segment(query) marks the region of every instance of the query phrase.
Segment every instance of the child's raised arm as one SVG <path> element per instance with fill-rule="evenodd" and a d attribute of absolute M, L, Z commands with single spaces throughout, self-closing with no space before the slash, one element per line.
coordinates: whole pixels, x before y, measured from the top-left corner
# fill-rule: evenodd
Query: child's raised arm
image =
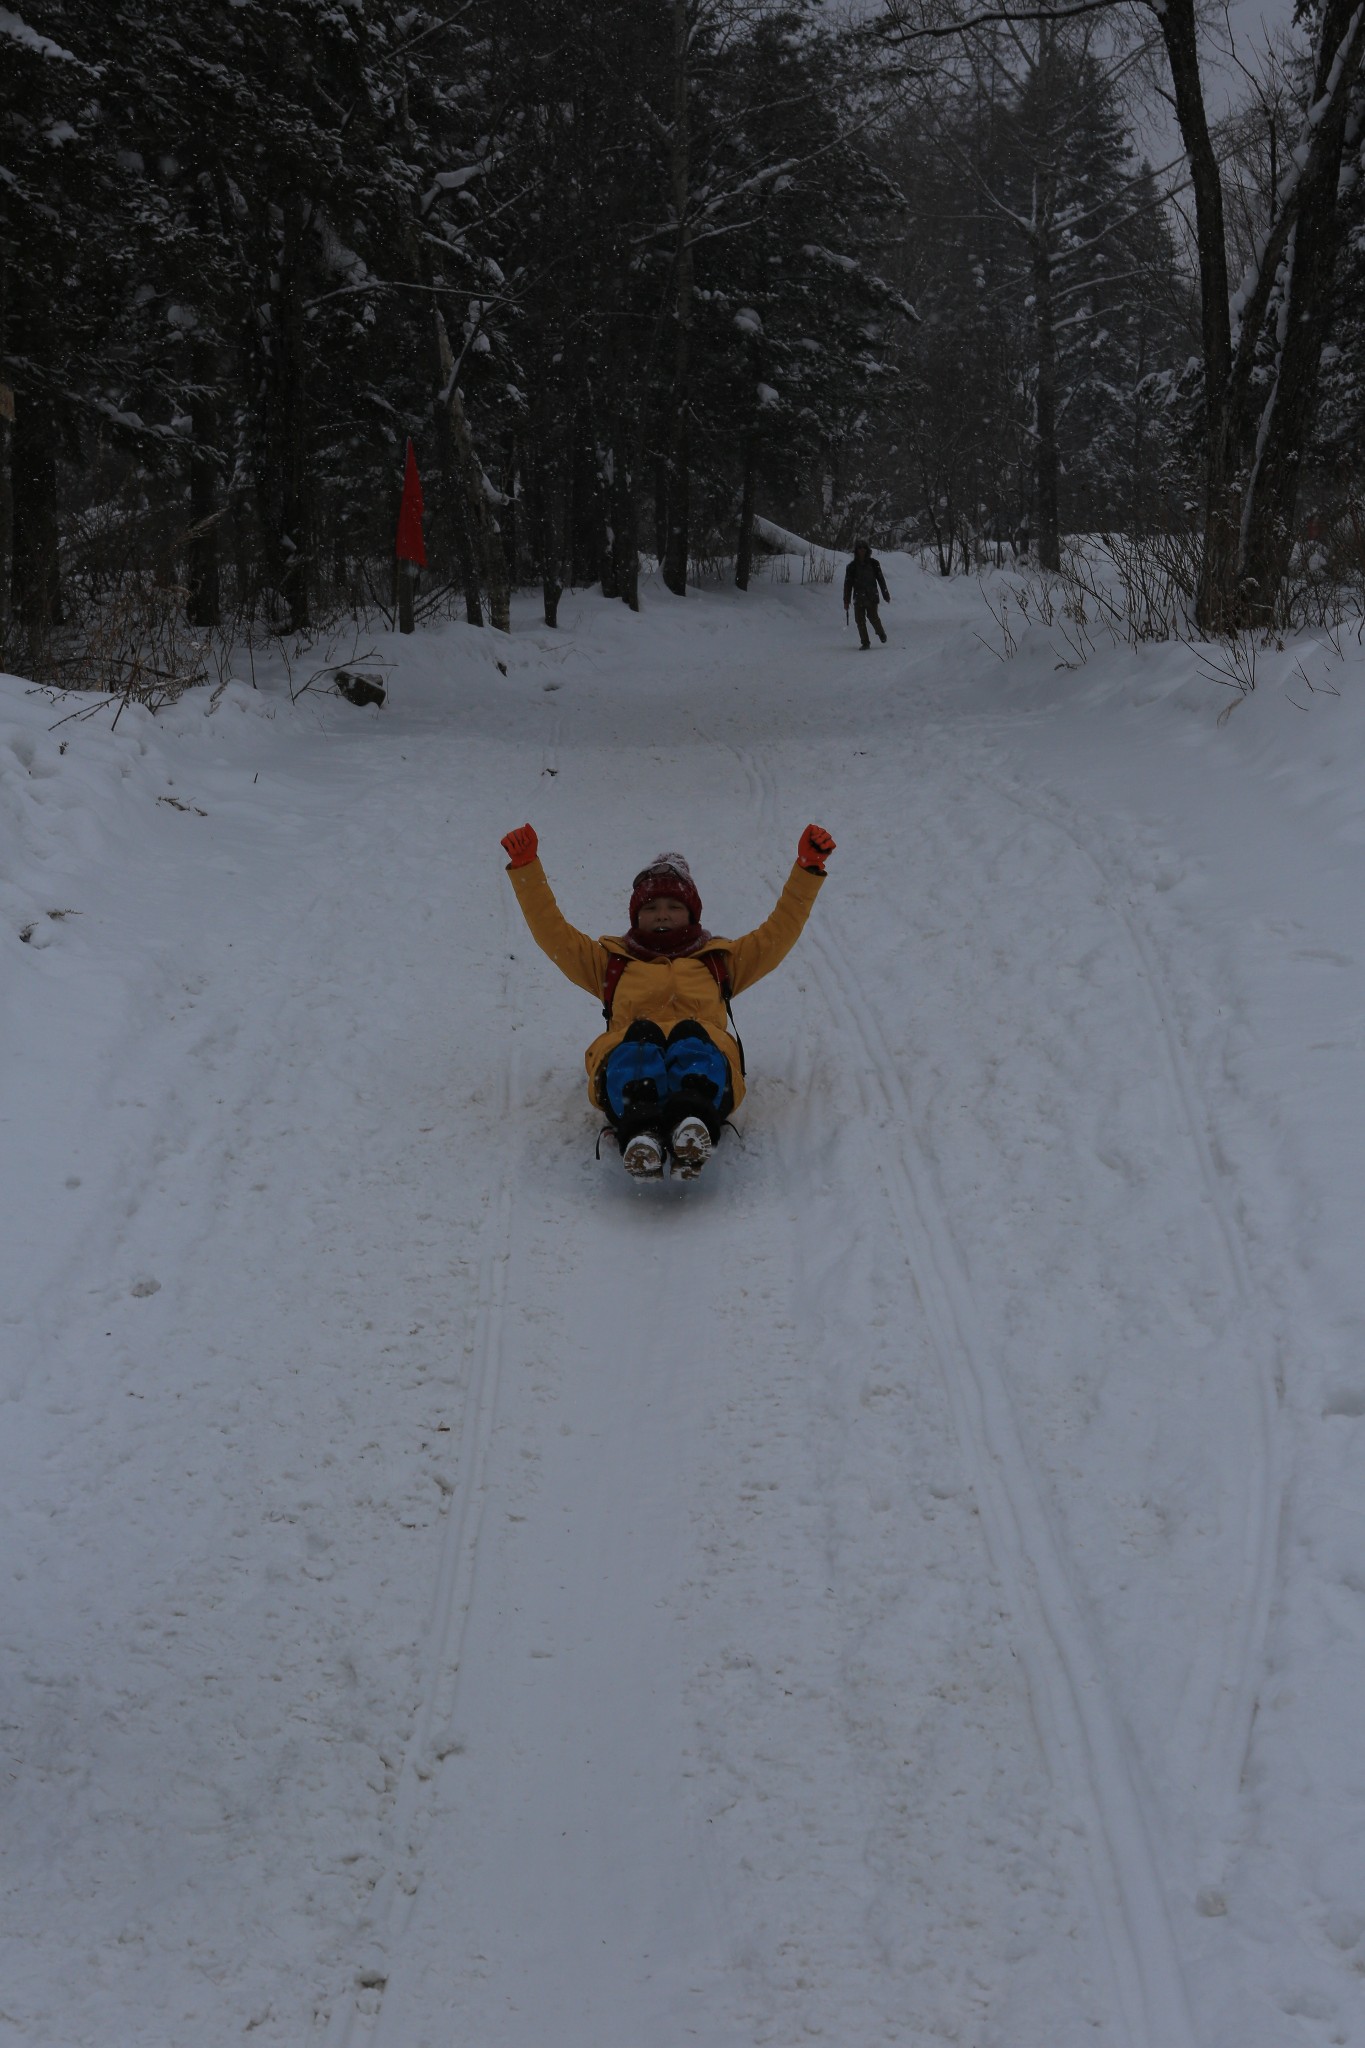
<path fill-rule="evenodd" d="M 559 909 L 538 856 L 538 836 L 529 823 L 506 834 L 500 842 L 509 856 L 507 870 L 531 935 L 542 950 L 572 982 L 601 999 L 605 981 L 607 956 L 604 947 L 570 925 Z"/>
<path fill-rule="evenodd" d="M 775 968 L 791 949 L 799 937 L 826 873 L 824 862 L 836 847 L 830 833 L 812 823 L 802 833 L 796 862 L 772 914 L 758 927 L 735 942 L 730 952 L 730 975 L 732 990 L 736 994 Z"/>

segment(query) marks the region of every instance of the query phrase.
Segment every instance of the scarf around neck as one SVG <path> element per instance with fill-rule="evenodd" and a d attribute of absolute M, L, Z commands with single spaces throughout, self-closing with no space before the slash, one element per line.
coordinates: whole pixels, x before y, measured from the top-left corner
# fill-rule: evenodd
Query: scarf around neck
<path fill-rule="evenodd" d="M 620 942 L 633 958 L 642 959 L 686 957 L 703 950 L 712 942 L 712 934 L 698 924 L 692 924 L 673 932 L 648 934 L 632 931 L 622 936 Z"/>

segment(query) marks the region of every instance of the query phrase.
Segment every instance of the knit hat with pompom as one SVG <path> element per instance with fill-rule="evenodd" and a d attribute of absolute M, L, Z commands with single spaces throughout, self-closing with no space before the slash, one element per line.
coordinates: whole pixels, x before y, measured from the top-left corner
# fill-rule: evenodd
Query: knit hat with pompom
<path fill-rule="evenodd" d="M 686 859 L 678 853 L 662 853 L 634 878 L 629 909 L 631 929 L 635 928 L 640 910 L 651 901 L 666 898 L 681 902 L 688 910 L 690 922 L 695 925 L 700 923 L 702 904 Z"/>

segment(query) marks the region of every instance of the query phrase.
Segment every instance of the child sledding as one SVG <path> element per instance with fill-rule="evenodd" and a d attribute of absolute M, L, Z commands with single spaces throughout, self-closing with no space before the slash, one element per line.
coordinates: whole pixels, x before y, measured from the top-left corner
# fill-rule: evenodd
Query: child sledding
<path fill-rule="evenodd" d="M 567 977 L 602 1003 L 606 1027 L 585 1053 L 591 1102 L 607 1118 L 627 1171 L 641 1179 L 659 1179 L 667 1163 L 681 1178 L 696 1178 L 710 1157 L 725 1121 L 744 1096 L 743 1050 L 727 1025 L 730 1000 L 777 966 L 797 940 L 825 876 L 825 862 L 836 844 L 827 832 L 812 823 L 801 836 L 796 863 L 768 920 L 736 941 L 715 937 L 701 926 L 701 900 L 684 857 L 664 853 L 635 877 L 630 899 L 628 932 L 593 940 L 569 924 L 560 911 L 538 858 L 536 833 L 529 823 L 503 837 L 510 877 L 533 938 Z"/>

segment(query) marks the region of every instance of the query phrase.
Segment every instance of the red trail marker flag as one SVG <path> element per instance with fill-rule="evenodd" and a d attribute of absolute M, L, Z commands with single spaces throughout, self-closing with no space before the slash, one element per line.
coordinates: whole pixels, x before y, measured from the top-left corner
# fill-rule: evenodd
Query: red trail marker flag
<path fill-rule="evenodd" d="M 425 568 L 427 562 L 422 531 L 424 510 L 422 489 L 412 441 L 408 439 L 403 490 L 396 539 L 396 558 Z"/>

